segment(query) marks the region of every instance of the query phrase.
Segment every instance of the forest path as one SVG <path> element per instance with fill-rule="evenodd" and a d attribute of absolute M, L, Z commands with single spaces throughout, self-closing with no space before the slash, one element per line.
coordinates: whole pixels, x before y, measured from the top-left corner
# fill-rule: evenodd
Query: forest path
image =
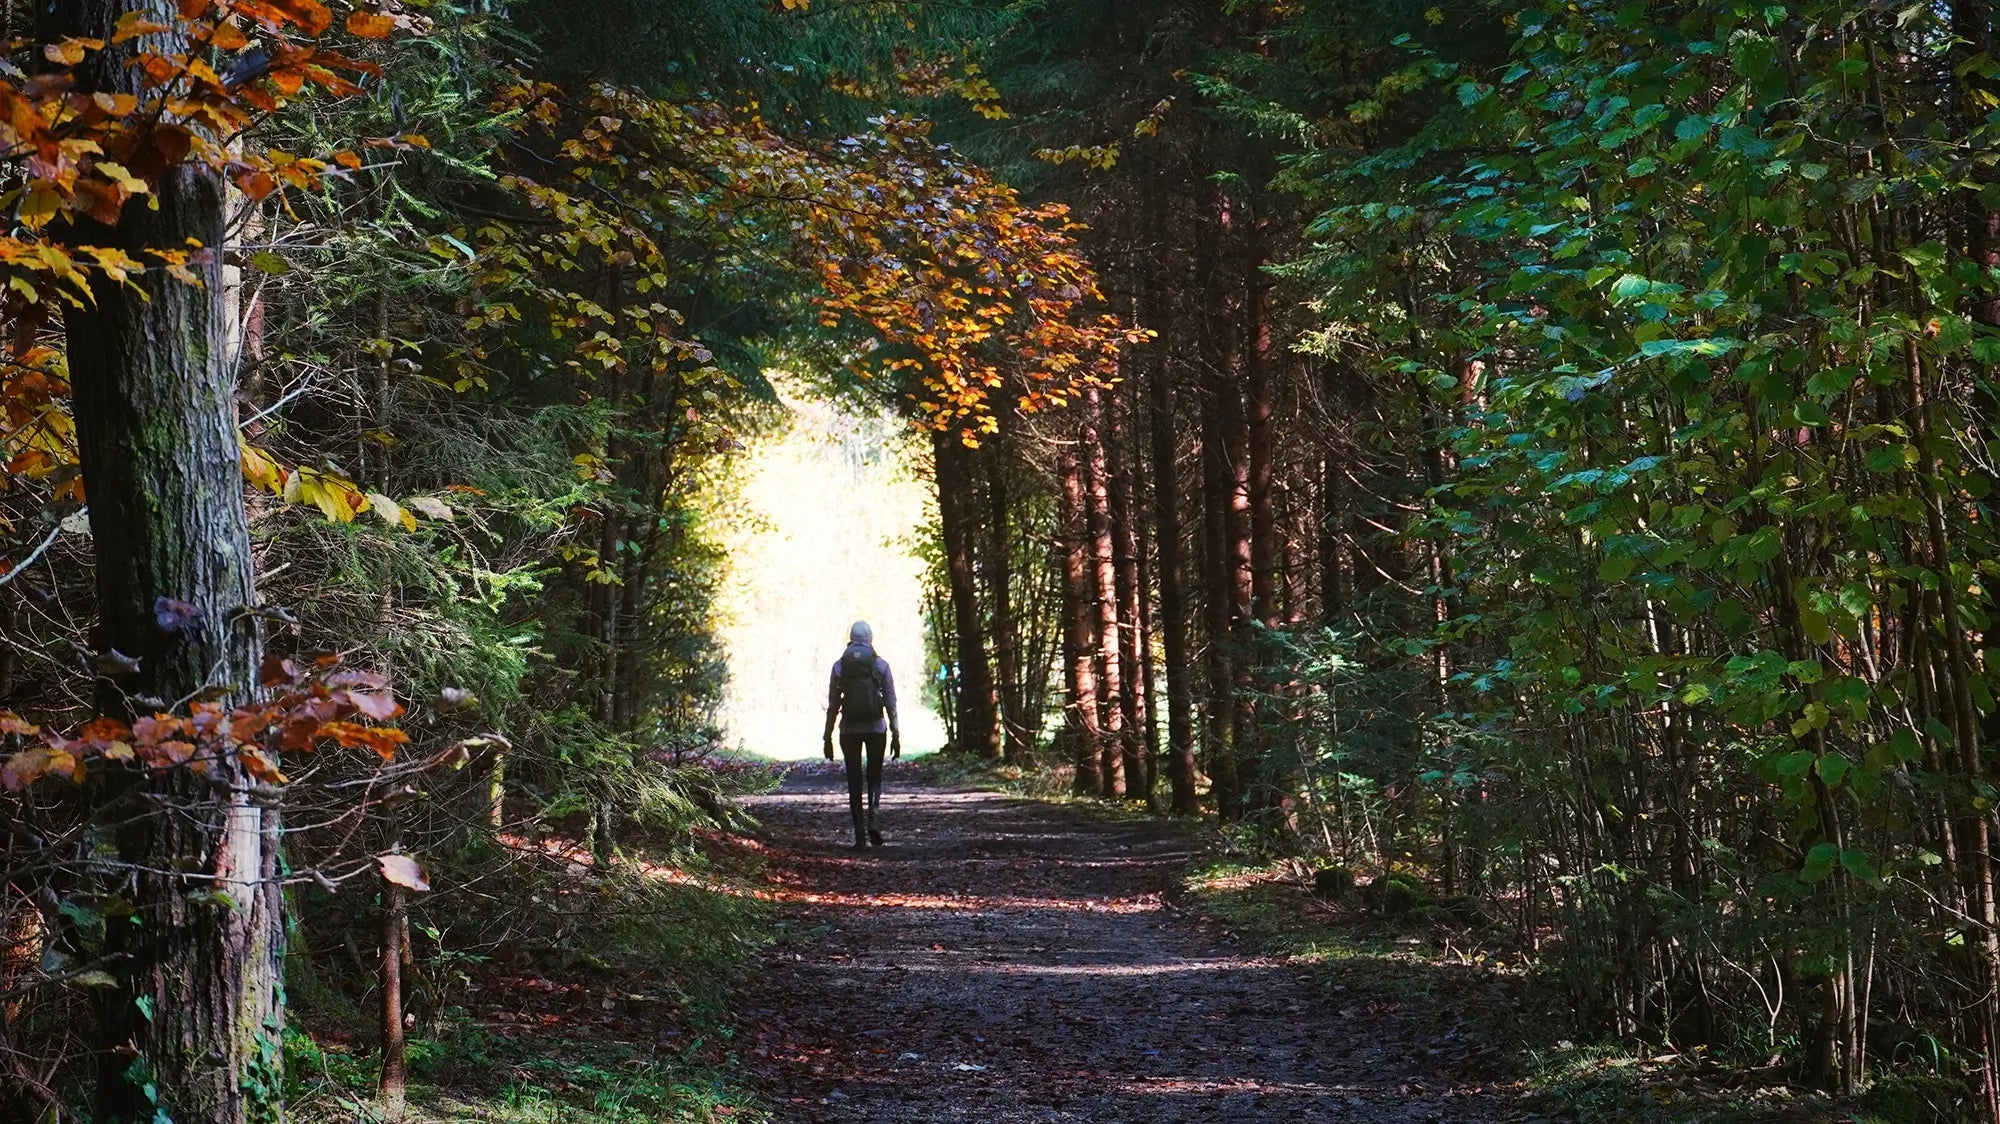
<path fill-rule="evenodd" d="M 886 846 L 863 854 L 847 849 L 845 788 L 836 766 L 796 768 L 777 792 L 751 800 L 786 933 L 738 1000 L 747 1028 L 736 1048 L 771 1086 L 780 1122 L 899 1124 L 1040 1122 L 1491 1121 L 1510 1100 L 1444 1073 L 1441 1058 L 1464 1057 L 1439 1019 L 1391 1004 L 1342 1002 L 1339 980 L 1301 965 L 1252 955 L 1164 896 L 1193 853 L 1193 841 L 1172 825 L 979 791 L 923 785 L 907 767 L 892 767 L 882 807 Z"/>

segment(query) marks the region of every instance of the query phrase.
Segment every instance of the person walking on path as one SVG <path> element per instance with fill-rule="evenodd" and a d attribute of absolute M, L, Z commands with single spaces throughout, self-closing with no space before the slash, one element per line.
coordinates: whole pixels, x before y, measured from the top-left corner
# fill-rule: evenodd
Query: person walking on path
<path fill-rule="evenodd" d="M 871 627 L 864 621 L 856 621 L 851 628 L 848 645 L 831 670 L 823 745 L 826 760 L 834 759 L 834 729 L 838 720 L 855 837 L 854 847 L 881 846 L 884 841 L 877 822 L 885 745 L 891 758 L 900 758 L 901 744 L 893 677 L 888 663 L 873 651 Z M 863 799 L 864 775 L 866 792 L 865 821 Z"/>

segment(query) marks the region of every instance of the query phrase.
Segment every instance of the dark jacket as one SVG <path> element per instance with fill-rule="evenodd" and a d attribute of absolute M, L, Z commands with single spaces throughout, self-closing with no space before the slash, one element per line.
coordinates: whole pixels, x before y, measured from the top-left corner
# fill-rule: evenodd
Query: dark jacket
<path fill-rule="evenodd" d="M 840 720 L 841 733 L 887 733 L 895 722 L 897 711 L 896 697 L 892 674 L 887 661 L 874 654 L 871 646 L 860 644 L 851 644 L 843 651 L 842 660 L 837 660 L 831 669 L 828 698 L 829 710 L 838 710 L 843 698 L 841 664 L 849 653 L 864 653 L 874 658 L 875 669 L 882 686 L 885 712 L 883 716 L 871 719 L 851 719 L 843 713 Z"/>

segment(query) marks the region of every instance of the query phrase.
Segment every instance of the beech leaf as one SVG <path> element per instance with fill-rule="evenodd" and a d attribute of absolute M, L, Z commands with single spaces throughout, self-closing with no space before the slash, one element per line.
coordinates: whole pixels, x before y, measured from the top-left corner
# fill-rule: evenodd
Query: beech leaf
<path fill-rule="evenodd" d="M 350 33 L 361 38 L 379 39 L 387 37 L 395 28 L 395 22 L 392 17 L 379 13 L 357 10 L 349 15 L 346 25 Z"/>
<path fill-rule="evenodd" d="M 421 892 L 430 890 L 430 886 L 417 862 L 408 855 L 391 853 L 377 856 L 378 865 L 385 880 L 412 890 Z"/>

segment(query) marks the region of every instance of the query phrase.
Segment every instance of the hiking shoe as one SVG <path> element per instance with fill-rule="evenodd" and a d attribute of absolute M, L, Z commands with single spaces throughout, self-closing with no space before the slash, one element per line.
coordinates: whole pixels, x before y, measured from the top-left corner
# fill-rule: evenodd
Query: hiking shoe
<path fill-rule="evenodd" d="M 870 842 L 873 846 L 878 848 L 883 846 L 883 833 L 878 829 L 871 827 L 868 831 L 868 837 Z"/>

